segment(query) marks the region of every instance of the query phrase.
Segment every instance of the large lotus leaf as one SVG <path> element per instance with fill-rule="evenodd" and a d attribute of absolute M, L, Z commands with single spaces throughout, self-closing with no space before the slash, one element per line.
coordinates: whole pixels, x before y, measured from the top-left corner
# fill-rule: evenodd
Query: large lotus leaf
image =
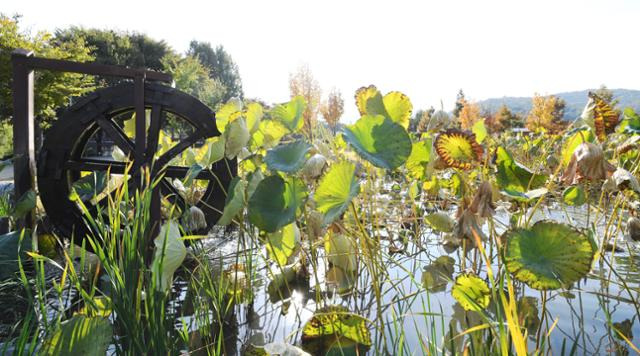
<path fill-rule="evenodd" d="M 305 158 L 312 146 L 303 140 L 299 140 L 290 143 L 278 145 L 278 146 L 268 151 L 264 160 L 270 170 L 276 171 L 280 171 L 288 173 L 294 173 L 301 169 L 305 162 Z"/>
<path fill-rule="evenodd" d="M 545 184 L 548 177 L 545 175 L 539 174 L 535 174 L 529 169 L 513 159 L 511 155 L 507 150 L 500 146 L 496 151 L 496 158 L 497 174 L 496 179 L 498 184 L 501 189 L 510 191 L 523 192 L 541 187 Z"/>
<path fill-rule="evenodd" d="M 238 177 L 234 177 L 229 185 L 228 192 L 225 202 L 225 206 L 222 215 L 218 221 L 217 225 L 225 226 L 230 224 L 233 220 L 243 208 L 245 204 L 245 192 L 247 185 L 245 181 Z"/>
<path fill-rule="evenodd" d="M 20 259 L 24 262 L 27 258 L 27 252 L 32 250 L 32 238 L 29 231 L 26 231 L 21 241 L 21 232 L 15 231 L 0 236 L 0 280 L 8 278 L 12 276 L 19 270 L 18 259 L 18 253 L 20 250 Z"/>
<path fill-rule="evenodd" d="M 249 103 L 246 107 L 245 113 L 244 113 L 249 131 L 252 134 L 257 131 L 262 118 L 264 114 L 262 105 L 258 103 Z"/>
<path fill-rule="evenodd" d="M 562 162 L 563 166 L 568 165 L 575 150 L 579 145 L 585 142 L 589 142 L 591 143 L 595 141 L 595 137 L 591 129 L 586 126 L 570 131 L 567 136 L 562 146 Z"/>
<path fill-rule="evenodd" d="M 303 118 L 303 114 L 306 108 L 306 103 L 304 97 L 300 96 L 295 96 L 290 102 L 277 105 L 271 110 L 271 117 L 275 120 L 281 123 L 292 133 L 301 129 L 304 123 Z"/>
<path fill-rule="evenodd" d="M 636 134 L 640 134 L 640 116 L 635 112 L 633 108 L 629 107 L 623 111 L 623 119 L 618 127 L 618 131 L 628 133 Z"/>
<path fill-rule="evenodd" d="M 296 250 L 300 243 L 300 232 L 295 222 L 284 227 L 277 232 L 268 234 L 265 245 L 270 257 L 281 266 L 286 265 L 289 258 Z"/>
<path fill-rule="evenodd" d="M 452 291 L 452 295 L 461 305 L 465 310 L 472 311 L 480 311 L 484 309 L 489 305 L 490 299 L 490 291 L 485 281 L 476 275 L 471 273 L 462 273 L 456 279 Z"/>
<path fill-rule="evenodd" d="M 435 292 L 444 291 L 448 282 L 453 279 L 454 266 L 455 260 L 449 256 L 440 256 L 432 263 L 423 269 L 421 279 L 424 287 L 431 292 Z"/>
<path fill-rule="evenodd" d="M 278 143 L 283 136 L 287 134 L 288 130 L 284 125 L 277 121 L 271 120 L 261 120 L 258 126 L 258 130 L 253 133 L 249 146 L 250 151 L 255 152 L 261 149 L 267 149 L 278 144 Z"/>
<path fill-rule="evenodd" d="M 389 116 L 385 108 L 382 95 L 379 91 L 374 85 L 371 85 L 367 87 L 362 87 L 357 90 L 355 96 L 356 102 L 359 112 L 361 116 L 370 115 L 372 116 L 377 115 L 381 115 L 387 117 Z"/>
<path fill-rule="evenodd" d="M 409 98 L 404 94 L 400 92 L 394 91 L 386 94 L 383 99 L 384 106 L 388 115 L 387 117 L 393 121 L 397 123 L 406 129 L 409 127 L 409 124 L 413 107 L 411 102 Z"/>
<path fill-rule="evenodd" d="M 39 354 L 46 355 L 66 355 L 105 356 L 108 347 L 112 341 L 113 330 L 108 318 L 102 317 L 89 317 L 82 315 L 76 315 L 67 321 L 61 324 L 59 329 L 55 330 L 45 341 Z"/>
<path fill-rule="evenodd" d="M 232 122 L 241 116 L 242 112 L 242 102 L 238 99 L 231 99 L 225 104 L 217 111 L 215 116 L 216 120 L 216 125 L 218 129 L 221 133 L 224 133 L 227 127 L 228 123 Z"/>
<path fill-rule="evenodd" d="M 264 175 L 260 169 L 257 169 L 248 175 L 247 180 L 248 182 L 246 190 L 246 197 L 250 198 L 252 196 L 256 189 L 259 183 L 264 179 Z"/>
<path fill-rule="evenodd" d="M 225 140 L 225 136 L 218 136 L 207 139 L 202 147 L 198 153 L 196 157 L 196 162 L 203 167 L 209 167 L 213 164 L 223 159 L 224 157 L 226 143 Z"/>
<path fill-rule="evenodd" d="M 313 316 L 303 327 L 302 342 L 305 345 L 311 342 L 322 342 L 324 347 L 320 347 L 325 350 L 332 348 L 336 343 L 336 341 L 351 341 L 368 347 L 372 344 L 370 332 L 367 326 L 367 322 L 365 318 L 359 315 L 349 312 L 344 306 L 327 306 L 316 311 Z"/>
<path fill-rule="evenodd" d="M 506 231 L 501 239 L 506 242 L 505 263 L 508 271 L 517 279 L 538 290 L 556 289 L 569 286 L 573 283 L 586 276 L 590 270 L 595 251 L 592 241 L 587 235 L 567 225 L 549 221 L 539 221 L 530 228 L 517 228 Z"/>
<path fill-rule="evenodd" d="M 453 167 L 461 169 L 470 169 L 473 163 L 481 161 L 484 150 L 477 142 L 474 134 L 469 132 L 456 129 L 449 129 L 439 134 L 435 141 L 435 145 L 436 151 L 440 157 L 449 167 Z"/>
<path fill-rule="evenodd" d="M 355 176 L 355 165 L 349 162 L 344 161 L 332 165 L 328 171 L 320 181 L 314 196 L 316 203 L 317 210 L 324 214 L 324 223 L 329 224 L 339 217 L 348 207 L 351 201 L 359 192 L 359 185 Z"/>
<path fill-rule="evenodd" d="M 77 180 L 72 186 L 72 191 L 70 195 L 70 200 L 75 200 L 78 198 L 85 202 L 93 198 L 103 192 L 107 185 L 107 172 L 103 171 L 99 171 L 97 172 L 93 172 Z M 32 206 L 29 210 L 35 207 L 35 192 L 33 192 Z"/>
<path fill-rule="evenodd" d="M 432 140 L 429 136 L 427 139 L 413 143 L 411 153 L 406 162 L 406 167 L 411 177 L 418 180 L 422 180 L 430 176 L 430 162 L 432 162 Z"/>
<path fill-rule="evenodd" d="M 156 288 L 161 291 L 166 291 L 171 287 L 173 280 L 173 275 L 176 270 L 182 263 L 186 255 L 186 247 L 181 237 L 179 226 L 177 222 L 173 221 L 168 221 L 161 227 L 157 237 L 154 240 L 155 251 L 152 263 L 152 269 L 156 283 Z"/>
<path fill-rule="evenodd" d="M 406 131 L 403 127 L 380 115 L 372 116 L 367 115 L 360 118 L 354 125 L 346 126 L 342 131 L 344 139 L 357 151 L 359 155 L 373 164 L 378 167 L 388 169 L 394 169 L 404 164 L 411 153 L 412 145 L 411 141 Z"/>
<path fill-rule="evenodd" d="M 237 118 L 228 124 L 226 130 L 224 134 L 225 138 L 225 156 L 229 159 L 236 157 L 248 143 L 250 138 L 250 135 L 244 118 Z"/>
<path fill-rule="evenodd" d="M 325 237 L 324 246 L 328 261 L 333 265 L 341 268 L 342 270 L 352 272 L 357 271 L 357 249 L 356 242 L 346 234 L 334 232 L 330 229 Z"/>
<path fill-rule="evenodd" d="M 249 201 L 248 213 L 250 222 L 262 230 L 269 232 L 275 232 L 281 228 L 291 223 L 295 220 L 296 212 L 301 205 L 308 194 L 307 187 L 299 178 L 291 177 L 286 180 L 275 174 L 260 181 Z"/>

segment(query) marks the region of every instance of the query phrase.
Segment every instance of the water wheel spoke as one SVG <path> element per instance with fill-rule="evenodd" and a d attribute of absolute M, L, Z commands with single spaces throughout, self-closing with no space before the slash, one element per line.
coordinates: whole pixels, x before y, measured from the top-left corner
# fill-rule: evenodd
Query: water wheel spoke
<path fill-rule="evenodd" d="M 197 131 L 183 140 L 179 142 L 166 152 L 159 157 L 155 163 L 156 167 L 161 168 L 168 164 L 171 160 L 196 143 L 200 139 L 206 136 L 206 133 L 201 131 Z"/>
<path fill-rule="evenodd" d="M 173 185 L 168 179 L 163 178 L 159 183 L 160 193 L 167 198 L 171 203 L 176 205 L 181 211 L 184 211 L 186 206 L 186 202 L 180 193 Z"/>
<path fill-rule="evenodd" d="M 112 174 L 123 174 L 126 169 L 127 163 L 118 161 L 101 159 L 86 158 L 82 158 L 78 160 L 70 160 L 65 163 L 64 168 L 66 169 L 78 171 L 108 171 Z"/>
<path fill-rule="evenodd" d="M 126 134 L 120 127 L 111 120 L 104 117 L 96 119 L 101 129 L 113 140 L 117 147 L 121 149 L 125 155 L 128 155 L 139 161 L 144 159 L 137 154 L 136 155 L 135 144 Z"/>
<path fill-rule="evenodd" d="M 156 104 L 151 107 L 150 126 L 148 130 L 148 138 L 146 152 L 146 162 L 151 162 L 154 156 L 157 151 L 161 129 L 163 123 L 165 119 L 165 115 L 161 105 Z"/>
<path fill-rule="evenodd" d="M 168 178 L 173 178 L 184 179 L 189 171 L 189 167 L 177 166 L 167 166 L 160 172 L 164 172 L 164 176 Z M 199 180 L 215 180 L 216 178 L 214 174 L 208 169 L 204 169 L 195 176 L 194 179 Z"/>

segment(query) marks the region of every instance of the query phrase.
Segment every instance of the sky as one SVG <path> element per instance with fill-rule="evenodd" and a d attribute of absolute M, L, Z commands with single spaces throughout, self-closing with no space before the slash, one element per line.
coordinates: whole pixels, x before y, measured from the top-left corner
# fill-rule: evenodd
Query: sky
<path fill-rule="evenodd" d="M 142 32 L 156 39 L 163 39 L 179 52 L 184 52 L 192 39 L 223 45 L 239 67 L 246 98 L 259 98 L 268 102 L 283 102 L 289 99 L 288 77 L 301 65 L 308 65 L 326 93 L 334 87 L 343 93 L 345 100 L 344 122 L 354 122 L 358 117 L 353 94 L 359 87 L 374 84 L 383 92 L 400 91 L 411 97 L 415 110 L 430 107 L 452 110 L 457 90 L 463 89 L 468 99 L 475 100 L 506 96 L 530 96 L 535 93 L 545 94 L 599 87 L 602 83 L 611 88 L 640 89 L 640 73 L 638 66 L 640 51 L 637 41 L 640 1 L 544 0 L 455 0 L 423 1 L 395 0 L 380 1 L 340 0 L 306 1 L 302 0 L 148 1 L 2 0 L 0 11 L 8 15 L 22 14 L 22 25 L 34 31 L 62 28 L 72 25 Z"/>

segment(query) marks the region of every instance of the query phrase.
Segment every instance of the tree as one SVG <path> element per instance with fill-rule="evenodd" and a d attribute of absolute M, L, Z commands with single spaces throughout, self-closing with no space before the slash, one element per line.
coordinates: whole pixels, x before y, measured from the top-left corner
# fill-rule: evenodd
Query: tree
<path fill-rule="evenodd" d="M 340 91 L 334 88 L 329 94 L 327 99 L 320 107 L 320 111 L 325 120 L 331 128 L 334 134 L 340 119 L 344 112 L 344 100 Z"/>
<path fill-rule="evenodd" d="M 295 73 L 290 74 L 289 82 L 290 92 L 292 98 L 299 95 L 303 96 L 306 101 L 306 108 L 303 115 L 304 123 L 304 130 L 308 136 L 312 138 L 313 134 L 313 129 L 317 120 L 318 107 L 320 102 L 321 94 L 321 89 L 319 83 L 313 76 L 307 64 L 303 66 L 299 67 Z"/>
<path fill-rule="evenodd" d="M 460 112 L 464 106 L 467 102 L 464 93 L 462 89 L 460 89 L 456 97 L 455 107 L 454 108 L 453 113 L 454 117 L 459 117 Z"/>
<path fill-rule="evenodd" d="M 491 115 L 492 119 L 487 121 L 488 127 L 495 126 L 497 127 L 492 130 L 494 132 L 504 129 L 524 126 L 524 122 L 523 118 L 519 115 L 512 112 L 507 106 L 503 104 L 497 112 Z"/>
<path fill-rule="evenodd" d="M 459 113 L 458 119 L 462 128 L 466 130 L 471 129 L 476 122 L 482 119 L 481 110 L 478 104 L 474 103 L 466 102 L 465 103 Z"/>
<path fill-rule="evenodd" d="M 209 42 L 199 42 L 194 40 L 190 42 L 190 46 L 187 55 L 197 57 L 202 64 L 209 69 L 210 77 L 220 82 L 225 87 L 226 91 L 223 100 L 225 102 L 234 97 L 242 99 L 244 95 L 243 92 L 242 83 L 238 68 L 228 53 L 224 50 L 223 46 L 217 46 L 214 50 Z"/>
<path fill-rule="evenodd" d="M 165 56 L 162 61 L 164 66 L 164 70 L 172 74 L 177 88 L 197 98 L 209 106 L 214 108 L 223 103 L 223 99 L 226 92 L 226 89 L 222 83 L 210 77 L 209 71 L 197 58 L 190 56 L 182 57 L 174 54 Z"/>
<path fill-rule="evenodd" d="M 563 129 L 568 125 L 562 119 L 564 112 L 565 104 L 564 100 L 553 95 L 543 96 L 536 93 L 532 99 L 532 108 L 526 119 L 526 127 L 532 131 L 547 131 L 555 134 Z"/>
<path fill-rule="evenodd" d="M 88 29 L 81 27 L 73 26 L 66 29 L 56 31 L 56 38 L 63 42 L 84 41 L 91 49 L 91 54 L 95 57 L 94 62 L 105 64 L 126 66 L 134 68 L 145 68 L 158 71 L 164 70 L 163 58 L 168 55 L 175 54 L 166 42 L 153 39 L 144 34 L 98 29 Z M 107 78 L 97 78 L 97 85 L 113 85 L 123 79 L 109 77 Z"/>
<path fill-rule="evenodd" d="M 90 51 L 83 39 L 75 39 L 71 41 L 61 41 L 55 38 L 50 32 L 39 32 L 34 35 L 28 32 L 19 30 L 19 16 L 10 17 L 0 14 L 0 121 L 10 120 L 13 114 L 11 85 L 12 86 L 11 54 L 14 49 L 21 48 L 33 51 L 37 56 L 49 58 L 70 60 L 82 62 L 92 60 Z M 34 114 L 41 126 L 46 127 L 56 117 L 55 109 L 68 104 L 71 97 L 82 95 L 93 88 L 91 77 L 83 75 L 50 71 L 39 71 L 35 77 L 35 101 Z"/>

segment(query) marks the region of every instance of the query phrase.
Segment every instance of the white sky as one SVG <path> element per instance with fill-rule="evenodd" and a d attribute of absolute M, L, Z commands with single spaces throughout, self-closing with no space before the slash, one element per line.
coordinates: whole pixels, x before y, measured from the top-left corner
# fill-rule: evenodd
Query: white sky
<path fill-rule="evenodd" d="M 70 25 L 138 31 L 166 41 L 176 50 L 185 52 L 191 39 L 223 45 L 239 66 L 246 96 L 260 98 L 268 102 L 288 101 L 288 75 L 302 64 L 307 63 L 326 93 L 332 86 L 338 88 L 345 97 L 345 123 L 357 120 L 353 94 L 360 86 L 374 84 L 383 92 L 398 90 L 408 94 L 414 105 L 414 110 L 432 105 L 439 109 L 441 99 L 446 110 L 451 110 L 458 89 L 462 88 L 469 99 L 479 100 L 491 97 L 531 95 L 592 88 L 604 84 L 611 88 L 640 88 L 638 35 L 640 31 L 640 0 L 620 0 L 594 1 L 589 0 L 431 1 L 354 1 L 344 0 L 302 1 L 231 0 L 223 1 L 148 1 L 96 0 L 92 1 L 2 0 L 0 11 L 6 14 L 22 13 L 22 25 L 35 30 L 62 28 Z"/>

